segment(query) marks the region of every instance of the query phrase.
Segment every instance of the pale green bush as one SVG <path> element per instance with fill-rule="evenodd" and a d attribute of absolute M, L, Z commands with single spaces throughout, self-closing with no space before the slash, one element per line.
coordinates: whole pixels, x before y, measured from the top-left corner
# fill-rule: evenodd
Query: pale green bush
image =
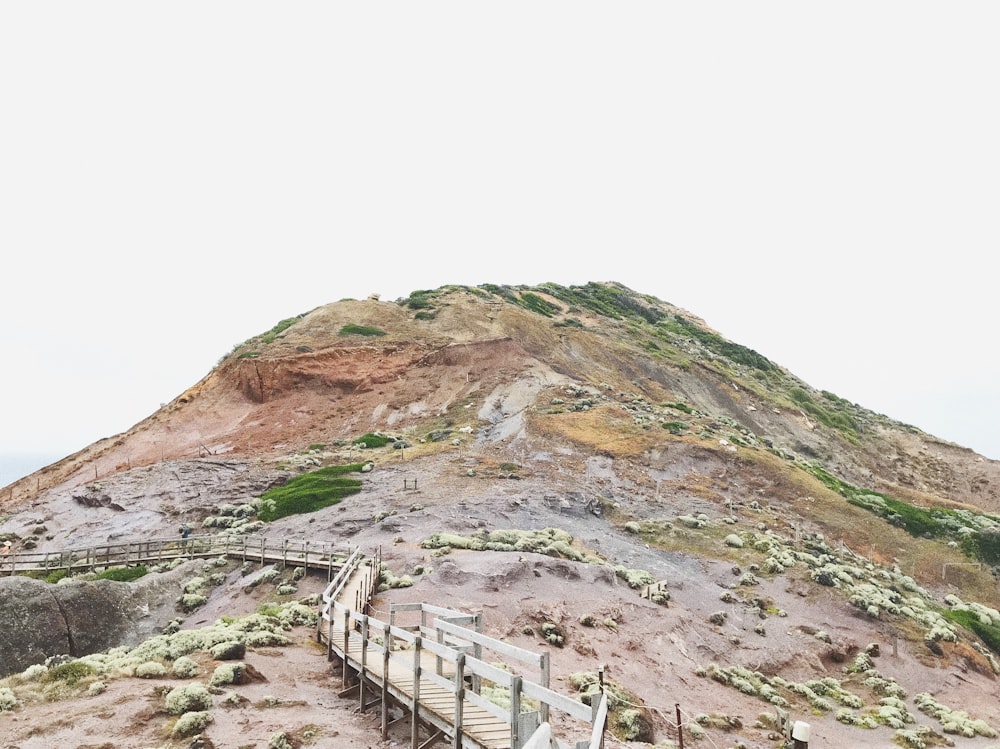
<path fill-rule="evenodd" d="M 182 595 L 178 601 L 179 606 L 184 612 L 189 613 L 203 605 L 208 601 L 206 595 L 186 593 L 187 594 Z"/>
<path fill-rule="evenodd" d="M 282 732 L 274 735 L 270 738 L 267 745 L 267 749 L 293 749 L 293 745 L 288 735 Z"/>
<path fill-rule="evenodd" d="M 210 651 L 213 659 L 222 661 L 229 660 L 240 660 L 245 656 L 246 646 L 244 642 L 240 640 L 230 640 L 213 646 Z"/>
<path fill-rule="evenodd" d="M 188 737 L 200 733 L 213 721 L 210 713 L 206 711 L 185 712 L 176 722 L 172 730 L 172 735 L 176 737 Z"/>
<path fill-rule="evenodd" d="M 165 676 L 167 671 L 163 664 L 157 661 L 148 661 L 136 666 L 134 671 L 134 675 L 139 678 L 157 678 Z"/>
<path fill-rule="evenodd" d="M 190 678 L 198 674 L 199 667 L 196 661 L 188 656 L 181 656 L 174 661 L 172 669 L 174 676 L 181 678 Z"/>
<path fill-rule="evenodd" d="M 0 712 L 13 710 L 18 705 L 18 701 L 13 691 L 7 687 L 0 687 Z"/>
<path fill-rule="evenodd" d="M 223 663 L 216 667 L 209 681 L 209 685 L 213 687 L 240 683 L 244 680 L 244 676 L 246 669 L 245 664 L 238 662 L 231 662 L 227 663 Z"/>
<path fill-rule="evenodd" d="M 173 715 L 182 715 L 186 713 L 204 711 L 210 709 L 213 700 L 207 688 L 200 684 L 189 684 L 176 687 L 167 694 L 165 700 L 165 705 L 167 712 Z"/>
<path fill-rule="evenodd" d="M 42 678 L 47 673 L 48 669 L 44 664 L 34 664 L 21 673 L 21 678 L 25 681 L 36 681 Z"/>
<path fill-rule="evenodd" d="M 91 683 L 88 687 L 87 691 L 88 695 L 93 696 L 99 695 L 106 691 L 107 687 L 106 682 L 98 680 Z"/>

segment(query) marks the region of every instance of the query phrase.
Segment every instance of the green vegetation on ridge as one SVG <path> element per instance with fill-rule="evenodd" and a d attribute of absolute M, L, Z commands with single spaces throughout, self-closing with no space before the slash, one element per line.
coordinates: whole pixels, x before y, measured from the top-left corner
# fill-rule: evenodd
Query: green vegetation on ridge
<path fill-rule="evenodd" d="M 845 498 L 849 503 L 867 510 L 918 538 L 929 538 L 955 542 L 966 555 L 987 564 L 994 565 L 1000 564 L 1000 517 L 968 510 L 939 507 L 922 508 L 890 497 L 878 492 L 857 487 L 834 476 L 818 466 L 810 465 L 806 469 L 825 485 Z"/>
<path fill-rule="evenodd" d="M 347 324 L 342 327 L 338 334 L 341 336 L 353 335 L 370 336 L 384 336 L 386 333 L 378 327 L 353 324 Z"/>

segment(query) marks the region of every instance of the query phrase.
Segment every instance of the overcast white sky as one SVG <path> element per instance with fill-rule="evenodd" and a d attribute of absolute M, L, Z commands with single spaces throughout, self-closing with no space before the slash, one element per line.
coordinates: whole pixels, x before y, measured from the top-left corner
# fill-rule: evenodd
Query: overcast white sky
<path fill-rule="evenodd" d="M 996 343 L 995 270 L 1000 199 L 1000 7 L 994 2 L 628 2 L 379 3 L 129 2 L 0 3 L 0 245 L 4 271 L 0 294 L 0 457 L 34 454 L 50 461 L 129 428 L 207 374 L 232 346 L 286 318 L 346 297 L 394 299 L 446 284 L 618 281 L 696 313 L 727 338 L 751 347 L 815 386 L 1000 459 L 1000 356 Z"/>

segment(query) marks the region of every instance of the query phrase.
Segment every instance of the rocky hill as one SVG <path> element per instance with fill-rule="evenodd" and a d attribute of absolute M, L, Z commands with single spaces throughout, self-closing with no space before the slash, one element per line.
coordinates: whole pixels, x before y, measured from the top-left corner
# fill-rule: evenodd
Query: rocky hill
<path fill-rule="evenodd" d="M 1000 721 L 996 690 L 1000 625 L 994 572 L 1000 561 L 1000 464 L 810 386 L 762 354 L 725 339 L 689 312 L 611 282 L 577 287 L 442 287 L 395 301 L 344 300 L 289 319 L 232 350 L 209 375 L 141 423 L 0 490 L 0 535 L 18 547 L 52 551 L 130 538 L 172 535 L 183 519 L 205 532 L 219 532 L 226 507 L 257 506 L 263 493 L 324 466 L 370 463 L 359 492 L 325 509 L 242 526 L 248 532 L 383 548 L 387 586 L 376 608 L 412 599 L 483 612 L 487 631 L 528 647 L 552 647 L 553 674 L 572 692 L 571 675 L 603 667 L 642 709 L 642 729 L 617 725 L 618 743 L 670 745 L 675 704 L 684 708 L 688 741 L 701 734 L 713 746 L 780 747 L 782 716 L 811 722 L 814 746 L 993 746 Z M 235 570 L 194 613 L 151 607 L 190 629 L 260 604 Z M 264 745 L 268 737 L 224 728 L 221 718 L 204 733 L 219 746 Z M 36 705 L 24 698 L 8 710 L 25 730 L 10 735 L 24 749 Z M 19 669 L 28 650 L 41 662 L 53 652 L 16 644 Z M 368 742 L 340 737 L 338 746 L 374 746 L 380 737 L 373 731 Z M 317 724 L 316 706 L 304 705 L 299 719 Z M 137 734 L 116 746 L 147 746 Z M 0 604 L 15 594 L 0 586 Z"/>

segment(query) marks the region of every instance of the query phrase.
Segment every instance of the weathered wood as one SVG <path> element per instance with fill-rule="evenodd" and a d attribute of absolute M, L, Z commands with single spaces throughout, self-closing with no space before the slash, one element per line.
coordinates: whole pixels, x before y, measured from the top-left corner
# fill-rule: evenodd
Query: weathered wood
<path fill-rule="evenodd" d="M 481 634 L 481 617 L 464 616 L 462 620 L 475 624 L 476 632 L 438 616 L 442 609 L 415 603 L 391 608 L 389 624 L 370 616 L 370 601 L 376 590 L 379 566 L 370 561 L 362 571 L 356 558 L 351 564 L 344 564 L 321 598 L 321 616 L 329 622 L 326 631 L 318 627 L 321 636 L 325 634 L 335 656 L 344 662 L 344 671 L 357 670 L 359 682 L 356 686 L 363 711 L 380 702 L 382 736 L 387 739 L 390 726 L 409 718 L 412 749 L 420 749 L 447 738 L 451 749 L 514 749 L 527 741 L 541 724 L 552 725 L 541 719 L 550 706 L 590 726 L 593 742 L 580 742 L 587 749 L 597 749 L 602 745 L 607 703 L 588 706 L 548 689 L 549 665 L 548 653 L 535 654 Z M 538 683 L 469 655 L 468 651 L 480 654 L 484 648 L 539 668 Z M 466 686 L 469 680 L 476 686 L 482 678 L 512 689 L 512 710 L 507 710 L 488 701 Z M 420 612 L 421 625 L 398 627 L 397 611 Z M 539 700 L 539 712 L 521 714 L 519 704 L 525 698 Z M 404 716 L 390 721 L 390 702 L 404 708 Z M 420 731 L 430 731 L 430 737 L 421 742 Z M 434 614 L 433 626 L 428 625 L 428 616 Z"/>

